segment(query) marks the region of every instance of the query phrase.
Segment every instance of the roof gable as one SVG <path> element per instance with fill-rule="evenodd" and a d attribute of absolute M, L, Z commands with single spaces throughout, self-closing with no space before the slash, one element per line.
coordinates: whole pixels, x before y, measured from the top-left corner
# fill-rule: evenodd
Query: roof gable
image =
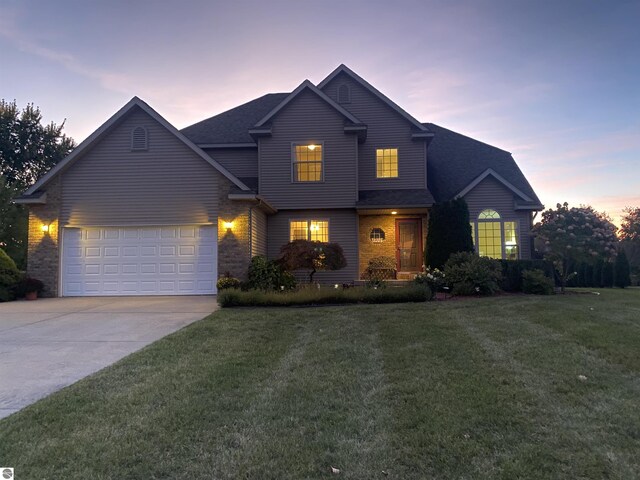
<path fill-rule="evenodd" d="M 354 72 L 345 65 L 341 64 L 323 80 L 318 84 L 318 88 L 322 90 L 325 86 L 335 78 L 342 73 L 348 76 L 371 93 L 381 101 L 399 114 L 415 127 L 418 131 L 428 133 L 429 129 L 394 102 L 387 97 L 361 77 Z"/>
<path fill-rule="evenodd" d="M 531 202 L 534 200 L 528 196 L 518 189 L 513 185 L 493 170 L 493 169 L 489 168 L 477 177 L 455 196 L 455 198 L 462 197 L 464 196 L 472 190 L 487 177 L 491 176 L 526 202 Z"/>
<path fill-rule="evenodd" d="M 315 94 L 349 121 L 354 124 L 360 124 L 361 122 L 353 115 L 334 101 L 315 86 L 308 80 L 306 80 L 254 125 L 257 129 L 266 125 L 283 109 L 294 99 L 305 90 L 309 90 Z"/>
<path fill-rule="evenodd" d="M 523 200 L 523 209 L 527 203 L 532 209 L 538 209 L 541 203 L 534 191 L 509 152 L 455 132 L 434 124 L 429 123 L 429 128 L 436 134 L 427 151 L 427 178 L 428 186 L 438 202 L 446 201 L 461 195 L 471 184 L 476 185 L 489 175 L 495 178 L 515 193 Z"/>
<path fill-rule="evenodd" d="M 191 150 L 216 169 L 238 187 L 243 190 L 251 190 L 246 185 L 221 165 L 210 157 L 187 138 L 147 104 L 137 97 L 134 97 L 87 138 L 66 157 L 62 160 L 28 189 L 27 189 L 23 195 L 28 197 L 48 184 L 54 177 L 65 169 L 68 168 L 85 153 L 98 143 L 116 125 L 134 109 L 138 107 L 174 135 Z"/>

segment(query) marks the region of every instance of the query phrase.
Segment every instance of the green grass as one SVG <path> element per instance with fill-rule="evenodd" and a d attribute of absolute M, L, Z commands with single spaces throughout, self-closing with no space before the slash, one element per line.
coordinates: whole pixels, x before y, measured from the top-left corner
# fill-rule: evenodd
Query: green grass
<path fill-rule="evenodd" d="M 0 463 L 16 467 L 16 479 L 184 478 L 295 479 L 314 478 L 387 479 L 631 479 L 640 477 L 640 289 L 600 290 L 601 295 L 515 296 L 410 304 L 366 305 L 297 309 L 225 309 L 0 422 Z M 330 472 L 331 465 L 342 470 L 338 476 Z"/>

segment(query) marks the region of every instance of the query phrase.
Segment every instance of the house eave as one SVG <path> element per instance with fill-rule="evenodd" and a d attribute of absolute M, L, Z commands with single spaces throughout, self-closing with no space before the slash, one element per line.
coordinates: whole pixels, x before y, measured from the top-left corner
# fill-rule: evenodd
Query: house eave
<path fill-rule="evenodd" d="M 229 200 L 257 202 L 257 206 L 262 208 L 266 213 L 273 214 L 277 213 L 278 210 L 263 198 L 261 195 L 249 193 L 232 193 L 228 195 Z"/>
<path fill-rule="evenodd" d="M 43 192 L 38 195 L 23 195 L 15 198 L 11 201 L 16 204 L 23 204 L 27 205 L 34 204 L 46 204 L 47 196 L 47 192 Z"/>

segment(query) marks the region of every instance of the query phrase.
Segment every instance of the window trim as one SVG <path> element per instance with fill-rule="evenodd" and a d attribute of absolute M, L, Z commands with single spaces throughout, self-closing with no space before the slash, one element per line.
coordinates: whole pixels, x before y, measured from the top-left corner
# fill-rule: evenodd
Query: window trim
<path fill-rule="evenodd" d="M 388 181 L 389 180 L 396 180 L 400 178 L 400 147 L 376 147 L 374 151 L 374 168 L 375 172 L 374 175 L 376 180 Z M 397 168 L 398 174 L 394 177 L 378 177 L 377 160 L 377 150 L 383 150 L 387 149 L 395 149 L 397 153 L 396 152 L 397 158 Z"/>
<path fill-rule="evenodd" d="M 291 142 L 290 150 L 291 162 L 291 184 L 319 184 L 325 182 L 325 144 L 324 140 L 322 141 L 297 141 Z M 313 145 L 321 145 L 322 149 L 321 170 L 321 180 L 305 181 L 300 181 L 296 180 L 295 173 L 295 163 L 305 163 L 303 162 L 297 162 L 295 155 L 295 146 L 306 146 Z"/>
<path fill-rule="evenodd" d="M 327 241 L 321 243 L 330 243 L 331 239 L 331 232 L 330 234 L 331 227 L 331 223 L 329 218 L 321 217 L 314 218 L 310 217 L 288 217 L 288 234 L 289 242 L 293 241 L 291 238 L 291 223 L 294 222 L 303 222 L 303 221 L 307 223 L 307 241 L 311 241 L 310 226 L 311 222 L 327 222 Z"/>
<path fill-rule="evenodd" d="M 519 218 L 506 218 L 495 209 L 493 208 L 485 208 L 480 211 L 473 221 L 469 222 L 472 226 L 472 239 L 474 247 L 474 251 L 479 255 L 479 223 L 490 223 L 494 222 L 500 224 L 500 239 L 501 259 L 506 259 L 505 227 L 505 223 L 514 223 L 515 230 L 516 234 L 517 260 L 521 260 L 521 223 Z M 499 218 L 491 218 L 481 219 L 479 218 L 480 214 L 487 210 L 493 210 L 498 214 Z"/>

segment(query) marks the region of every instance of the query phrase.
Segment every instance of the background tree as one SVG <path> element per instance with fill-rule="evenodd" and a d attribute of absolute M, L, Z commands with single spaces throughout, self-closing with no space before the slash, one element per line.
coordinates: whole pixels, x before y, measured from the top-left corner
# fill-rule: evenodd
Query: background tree
<path fill-rule="evenodd" d="M 614 274 L 614 283 L 616 287 L 624 288 L 631 285 L 630 278 L 630 267 L 625 253 L 622 249 L 618 254 L 615 261 Z"/>
<path fill-rule="evenodd" d="M 567 281 L 580 261 L 592 266 L 600 259 L 609 263 L 616 253 L 616 228 L 605 214 L 599 213 L 589 206 L 583 206 L 569 208 L 566 202 L 562 205 L 557 204 L 556 209 L 545 210 L 542 215 L 542 221 L 534 227 L 534 231 L 543 242 L 544 246 L 543 254 L 545 259 L 552 262 L 560 278 L 562 291 L 564 292 Z"/>
<path fill-rule="evenodd" d="M 2 99 L 0 105 L 0 245 L 16 262 L 19 268 L 24 269 L 26 260 L 28 212 L 25 207 L 13 204 L 11 200 L 21 193 L 43 175 L 59 161 L 71 152 L 75 145 L 74 141 L 63 133 L 64 121 L 59 126 L 52 122 L 46 125 L 43 124 L 40 109 L 29 103 L 23 110 L 19 110 L 15 101 L 9 102 Z"/>
<path fill-rule="evenodd" d="M 625 253 L 630 265 L 631 273 L 634 275 L 636 284 L 640 275 L 640 207 L 628 207 L 624 209 L 624 214 L 622 217 L 622 224 L 619 233 L 621 241 L 619 246 Z"/>
<path fill-rule="evenodd" d="M 284 245 L 281 249 L 281 254 L 280 261 L 284 269 L 288 271 L 298 270 L 302 269 L 310 271 L 309 278 L 309 282 L 313 283 L 313 276 L 317 271 L 324 270 L 340 270 L 348 265 L 341 246 L 336 243 L 325 243 L 316 241 L 300 240 L 295 240 Z"/>
<path fill-rule="evenodd" d="M 427 242 L 425 252 L 425 266 L 442 269 L 451 254 L 459 252 L 474 252 L 468 206 L 464 199 L 460 198 L 434 206 L 431 210 L 429 218 Z"/>

